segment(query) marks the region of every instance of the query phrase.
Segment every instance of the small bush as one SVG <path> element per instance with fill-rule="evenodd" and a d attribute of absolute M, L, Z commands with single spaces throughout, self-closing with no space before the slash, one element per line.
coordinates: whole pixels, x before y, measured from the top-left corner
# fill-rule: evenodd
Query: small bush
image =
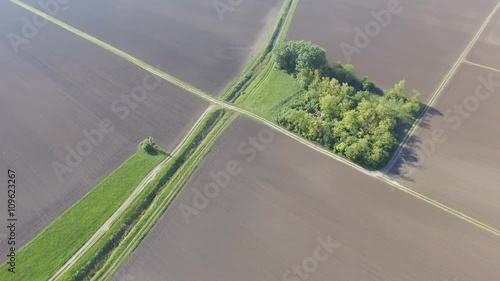
<path fill-rule="evenodd" d="M 157 146 L 152 137 L 148 137 L 148 138 L 141 142 L 139 146 L 139 148 L 143 150 L 148 153 L 148 154 L 153 155 L 157 154 L 158 152 Z"/>

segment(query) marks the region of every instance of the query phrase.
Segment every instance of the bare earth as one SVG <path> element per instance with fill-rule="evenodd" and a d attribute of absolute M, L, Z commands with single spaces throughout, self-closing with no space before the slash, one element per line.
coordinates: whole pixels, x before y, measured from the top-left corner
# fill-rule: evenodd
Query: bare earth
<path fill-rule="evenodd" d="M 497 2 L 493 0 L 439 0 L 400 0 L 401 13 L 392 15 L 389 24 L 373 36 L 367 46 L 359 49 L 360 53 L 351 55 L 353 64 L 361 75 L 366 75 L 383 88 L 389 88 L 402 79 L 406 79 L 408 89 L 416 89 L 421 93 L 424 101 L 428 100 L 436 88 Z M 388 9 L 389 0 L 310 0 L 300 1 L 288 35 L 289 39 L 314 41 L 327 49 L 330 62 L 347 61 L 342 51 L 341 44 L 346 43 L 354 46 L 355 26 L 364 31 L 366 25 L 375 18 L 369 13 Z"/>
<path fill-rule="evenodd" d="M 248 159 L 249 155 L 239 153 L 249 148 L 249 137 L 257 137 L 264 126 L 245 119 L 238 119 L 219 141 L 172 205 L 117 275 L 118 280 L 223 281 L 302 280 L 282 275 L 311 256 L 319 244 L 316 239 L 327 239 L 329 235 L 337 246 L 327 259 L 318 263 L 318 268 L 306 276 L 311 281 L 352 280 L 414 281 L 418 280 L 435 281 L 452 280 L 483 281 L 497 280 L 500 275 L 500 240 L 487 233 L 424 202 L 392 189 L 382 182 L 316 152 L 285 136 L 275 132 L 273 141 L 256 154 L 255 160 Z M 179 209 L 182 203 L 193 207 L 194 189 L 202 190 L 211 180 L 210 173 L 224 171 L 230 161 L 238 161 L 241 172 L 230 179 L 229 185 L 221 190 L 198 215 L 191 215 L 188 225 Z"/>
<path fill-rule="evenodd" d="M 497 228 L 500 228 L 500 141 L 500 129 L 498 105 L 500 101 L 500 70 L 494 70 L 500 66 L 498 53 L 500 22 L 500 15 L 498 11 L 494 16 L 455 76 L 435 104 L 433 109 L 425 117 L 424 125 L 418 129 L 391 172 L 395 178 L 405 185 L 410 187 Z M 438 137 L 440 131 L 443 136 Z"/>
<path fill-rule="evenodd" d="M 498 50 L 500 47 L 500 13 L 496 13 L 492 20 L 477 43 L 474 49 L 467 59 L 470 61 L 489 66 L 495 68 L 500 69 L 500 57 L 498 54 Z"/>
<path fill-rule="evenodd" d="M 104 0 L 70 0 L 69 4 L 63 5 L 55 17 L 118 48 L 167 72 L 215 96 L 231 81 L 236 77 L 252 56 L 259 52 L 263 42 L 267 37 L 283 1 L 277 0 L 230 1 L 232 3 L 242 2 L 223 14 L 222 21 L 214 7 L 214 0 L 143 0 L 139 1 L 125 0 L 118 1 Z M 24 2 L 43 11 L 37 0 L 24 0 Z M 70 7 L 66 10 L 62 10 L 63 7 Z"/>
<path fill-rule="evenodd" d="M 145 71 L 88 42 L 49 23 L 27 44 L 21 46 L 16 55 L 7 40 L 1 40 L 0 45 L 0 133 L 0 179 L 2 187 L 0 205 L 0 221 L 6 221 L 7 211 L 7 168 L 14 169 L 18 173 L 17 204 L 18 227 L 17 232 L 17 244 L 23 245 L 120 165 L 136 150 L 138 142 L 151 135 L 166 149 L 173 148 L 207 106 L 205 102 L 163 81 L 155 88 L 147 91 L 144 101 L 134 103 L 136 107 L 127 114 L 113 112 L 111 104 L 125 96 L 130 96 L 134 87 L 143 85 L 143 78 L 150 76 Z M 102 135 L 102 142 L 92 146 L 91 151 L 73 171 L 63 176 L 63 182 L 59 181 L 51 165 L 55 161 L 66 165 L 67 146 L 76 151 L 78 143 L 87 139 L 82 132 L 96 130 Z M 1 2 L 0 7 L 0 34 L 5 39 L 7 33 L 21 28 L 21 17 L 32 18 L 31 14 L 9 2 Z M 100 130 L 100 121 L 109 119 L 114 131 L 108 134 Z M 6 244 L 2 243 L 0 247 L 0 263 L 6 259 Z M 119 107 L 127 107 L 126 103 L 120 102 Z M 154 83 L 155 79 L 151 77 L 147 83 Z M 1 228 L 0 235 L 5 231 Z"/>
<path fill-rule="evenodd" d="M 412 140 L 392 170 L 395 177 L 405 185 L 414 189 L 497 228 L 500 228 L 500 129 L 498 104 L 500 103 L 500 73 L 495 72 L 468 64 L 463 64 L 460 70 L 448 88 L 437 102 L 432 114 L 427 115 L 425 125 L 416 132 Z M 471 97 L 475 96 L 476 87 L 482 85 L 480 76 L 487 81 L 490 74 L 496 85 L 489 96 L 483 100 L 479 100 L 475 107 Z M 464 115 L 454 111 L 456 105 L 461 105 L 464 111 Z M 485 85 L 478 93 L 487 95 L 489 91 Z M 433 134 L 438 134 L 441 130 L 443 137 L 439 136 L 433 140 Z"/>

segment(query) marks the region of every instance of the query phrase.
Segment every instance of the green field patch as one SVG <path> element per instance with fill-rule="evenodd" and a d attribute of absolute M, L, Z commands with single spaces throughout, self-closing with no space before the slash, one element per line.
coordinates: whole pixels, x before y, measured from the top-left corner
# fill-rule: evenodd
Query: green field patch
<path fill-rule="evenodd" d="M 190 135 L 178 153 L 162 164 L 164 166 L 152 181 L 148 183 L 144 189 L 134 201 L 103 236 L 58 280 L 90 280 L 95 274 L 107 261 L 111 254 L 123 241 L 129 234 L 129 233 L 162 191 L 166 184 L 182 166 L 223 116 L 225 111 L 221 109 L 217 109 L 208 114 Z M 148 144 L 146 140 L 143 144 Z"/>
<path fill-rule="evenodd" d="M 192 138 L 195 144 L 186 146 L 182 153 L 175 157 L 172 162 L 173 168 L 168 168 L 163 171 L 169 175 L 161 178 L 169 180 L 161 180 L 157 186 L 161 186 L 153 200 L 124 238 L 114 249 L 100 269 L 95 275 L 89 276 L 84 280 L 109 280 L 130 255 L 159 219 L 202 161 L 220 135 L 234 119 L 238 115 L 233 112 L 227 112 L 218 112 L 209 119 L 206 126 L 202 125 L 202 129 L 199 134 L 195 134 Z"/>
<path fill-rule="evenodd" d="M 281 110 L 296 97 L 302 93 L 303 89 L 298 82 L 294 78 L 282 71 L 275 68 L 271 62 L 259 75 L 240 97 L 236 102 L 237 105 L 245 109 L 255 113 L 271 121 L 275 122 Z"/>
<path fill-rule="evenodd" d="M 87 242 L 94 233 L 98 230 L 129 196 L 150 171 L 166 158 L 167 154 L 156 146 L 154 153 L 148 153 L 141 148 L 116 170 L 74 205 L 48 226 L 35 238 L 18 252 L 17 257 L 18 262 L 15 275 L 7 271 L 7 264 L 3 264 L 0 268 L 0 280 L 34 280 L 47 280 L 81 247 Z"/>

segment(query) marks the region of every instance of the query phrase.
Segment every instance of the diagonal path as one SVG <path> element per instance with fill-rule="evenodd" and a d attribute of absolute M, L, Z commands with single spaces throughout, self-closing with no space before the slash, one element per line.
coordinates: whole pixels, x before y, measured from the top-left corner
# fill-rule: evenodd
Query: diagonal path
<path fill-rule="evenodd" d="M 17 0 L 9 0 L 13 3 L 24 8 L 41 17 L 65 29 L 70 32 L 107 50 L 137 66 L 209 102 L 213 105 L 217 105 L 224 108 L 229 109 L 261 122 L 307 146 L 315 150 L 347 165 L 369 176 L 377 178 L 385 182 L 399 190 L 409 194 L 448 213 L 495 235 L 500 237 L 500 230 L 481 222 L 458 211 L 389 179 L 385 174 L 369 171 L 349 161 L 344 159 L 321 147 L 310 142 L 255 114 L 231 104 L 216 99 L 206 93 L 183 81 L 150 65 L 143 61 L 67 24 Z M 110 225 L 121 215 L 126 208 L 142 190 L 155 176 L 161 168 L 156 167 L 143 181 L 137 189 L 117 211 L 71 259 L 62 267 L 59 270 L 50 280 L 55 280 L 61 276 L 69 268 L 108 230 Z M 479 38 L 496 11 L 500 8 L 500 1 L 454 65 L 440 85 L 431 99 L 426 109 L 422 112 L 421 117 L 425 114 L 442 92 L 470 51 Z M 407 136 L 388 166 L 391 167 L 410 135 L 413 134 L 421 119 L 419 119 Z M 184 141 L 179 144 L 174 152 L 178 150 Z M 196 124 L 191 130 L 190 133 L 196 128 Z"/>
<path fill-rule="evenodd" d="M 438 98 L 444 91 L 451 80 L 455 75 L 457 71 L 462 63 L 467 62 L 466 59 L 467 56 L 470 52 L 500 7 L 500 1 L 497 4 L 483 23 L 479 30 L 474 34 L 474 36 L 459 57 L 455 63 L 443 79 L 436 89 L 433 95 L 428 102 L 415 123 L 414 124 L 401 143 L 389 162 L 382 171 L 387 174 L 391 170 L 398 159 L 401 153 L 407 142 L 410 138 L 420 126 L 422 122 L 423 118 L 427 113 L 430 108 L 434 105 Z"/>
<path fill-rule="evenodd" d="M 97 276 L 96 280 L 109 280 L 116 271 L 122 264 L 127 257 L 134 251 L 144 236 L 148 233 L 168 207 L 176 195 L 183 186 L 181 183 L 177 188 L 173 188 L 165 197 L 154 210 L 151 215 L 147 218 L 139 232 L 127 242 L 126 246 L 120 254 L 120 258 L 117 258 L 105 271 L 101 270 L 94 275 Z M 227 123 L 220 127 L 215 134 L 218 135 L 222 133 L 231 123 L 237 116 L 236 115 L 227 121 Z M 217 138 L 214 138 L 211 144 L 207 144 L 200 150 L 200 154 L 204 154 L 211 149 Z"/>
<path fill-rule="evenodd" d="M 62 267 L 48 280 L 53 281 L 58 279 L 66 273 L 89 249 L 105 234 L 121 215 L 125 212 L 141 193 L 156 177 L 177 154 L 189 139 L 195 130 L 213 108 L 211 104 L 204 113 L 199 118 L 183 139 L 168 156 L 164 161 L 163 161 L 148 174 L 133 191 L 133 192 L 115 212 L 96 232 Z"/>
<path fill-rule="evenodd" d="M 321 153 L 349 166 L 368 176 L 376 178 L 385 182 L 396 189 L 411 195 L 458 218 L 484 230 L 500 238 L 500 230 L 480 221 L 424 195 L 402 185 L 390 179 L 385 173 L 370 171 L 339 156 L 301 137 L 296 135 L 268 120 L 260 116 L 229 103 L 216 99 L 199 89 L 163 71 L 92 36 L 65 23 L 18 0 L 9 0 L 14 4 L 18 5 L 74 34 L 91 42 L 101 47 L 155 75 L 213 104 L 239 113 L 262 123 Z M 494 15 L 500 7 L 499 1 L 480 29 L 468 45 L 440 85 L 426 108 L 422 113 L 419 119 L 408 134 L 404 142 L 408 139 L 420 122 L 421 118 L 435 101 L 442 92 L 474 45 Z M 401 151 L 399 148 L 390 163 L 391 166 Z"/>
<path fill-rule="evenodd" d="M 464 63 L 481 68 L 489 70 L 500 73 L 500 69 L 498 69 L 484 65 L 476 63 L 466 60 L 464 60 Z"/>

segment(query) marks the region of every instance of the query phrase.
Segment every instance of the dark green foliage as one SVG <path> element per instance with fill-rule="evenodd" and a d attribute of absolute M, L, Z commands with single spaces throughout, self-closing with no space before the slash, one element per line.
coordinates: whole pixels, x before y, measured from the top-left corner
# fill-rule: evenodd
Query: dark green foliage
<path fill-rule="evenodd" d="M 256 57 L 254 62 L 250 64 L 250 66 L 242 77 L 238 79 L 237 83 L 229 88 L 225 94 L 223 92 L 222 99 L 229 102 L 234 103 L 244 91 L 252 82 L 253 80 L 258 74 L 261 69 L 267 65 L 269 56 L 268 56 L 273 50 L 275 46 L 279 40 L 279 36 L 283 29 L 285 20 L 290 10 L 293 1 L 288 1 L 286 5 L 285 11 L 279 19 L 277 23 L 271 36 L 267 42 L 262 52 Z"/>
<path fill-rule="evenodd" d="M 392 88 L 385 91 L 380 90 L 366 77 L 359 79 L 353 66 L 338 63 L 332 66 L 325 64 L 321 67 L 302 67 L 296 74 L 296 78 L 306 91 L 305 95 L 293 105 L 283 111 L 277 119 L 278 123 L 288 129 L 302 136 L 318 143 L 326 147 L 356 163 L 373 169 L 382 167 L 389 159 L 391 154 L 398 142 L 398 138 L 401 134 L 398 129 L 407 128 L 415 121 L 422 109 L 420 101 L 420 95 L 414 91 L 407 97 L 404 81 L 399 82 Z M 292 71 L 297 57 L 294 52 L 295 45 L 289 42 L 281 50 L 281 59 L 289 58 L 292 62 L 281 61 L 279 66 Z M 302 40 L 295 44 L 304 44 Z"/>
<path fill-rule="evenodd" d="M 225 99 L 226 100 L 232 102 L 233 102 L 237 99 L 240 93 L 251 83 L 252 79 L 253 78 L 252 73 L 246 73 L 238 82 L 228 93 Z"/>
<path fill-rule="evenodd" d="M 396 122 L 396 120 L 392 114 L 391 109 L 384 105 L 384 101 L 379 98 L 371 102 L 367 100 L 361 101 L 355 109 L 350 110 L 345 113 L 342 119 L 334 122 L 333 131 L 335 142 L 335 152 L 339 153 L 354 162 L 373 168 L 379 167 L 387 161 L 391 150 L 397 142 L 393 134 Z"/>
<path fill-rule="evenodd" d="M 152 137 L 149 137 L 143 141 L 139 144 L 139 147 L 151 155 L 156 155 L 157 153 L 157 148 L 158 148 Z"/>
<path fill-rule="evenodd" d="M 296 77 L 299 83 L 304 89 L 308 89 L 309 86 L 315 78 L 316 77 L 320 76 L 320 73 L 318 69 L 314 70 L 309 68 L 304 68 L 299 71 Z"/>
<path fill-rule="evenodd" d="M 225 109 L 220 109 L 210 113 L 204 121 L 202 129 L 197 132 L 192 141 L 186 148 L 181 151 L 179 155 L 172 159 L 173 163 L 161 174 L 161 178 L 156 184 L 152 190 L 136 208 L 132 212 L 125 222 L 121 225 L 116 233 L 108 239 L 101 249 L 93 256 L 89 260 L 84 266 L 71 276 L 71 280 L 76 280 L 80 281 L 91 280 L 92 278 L 112 252 L 117 247 L 155 199 L 165 185 L 189 158 L 194 152 L 198 146 L 216 125 L 219 120 L 225 115 Z M 156 145 L 151 137 L 144 141 L 139 145 L 141 149 L 150 149 L 148 147 L 156 147 Z"/>
<path fill-rule="evenodd" d="M 374 83 L 373 82 L 369 80 L 367 76 L 364 76 L 361 82 L 363 90 L 370 92 L 372 92 L 376 91 L 376 87 Z"/>
<path fill-rule="evenodd" d="M 325 50 L 319 46 L 310 42 L 304 41 L 286 41 L 278 45 L 275 50 L 277 67 L 285 71 L 290 74 L 296 74 L 304 69 L 318 69 L 323 67 L 327 63 Z"/>

